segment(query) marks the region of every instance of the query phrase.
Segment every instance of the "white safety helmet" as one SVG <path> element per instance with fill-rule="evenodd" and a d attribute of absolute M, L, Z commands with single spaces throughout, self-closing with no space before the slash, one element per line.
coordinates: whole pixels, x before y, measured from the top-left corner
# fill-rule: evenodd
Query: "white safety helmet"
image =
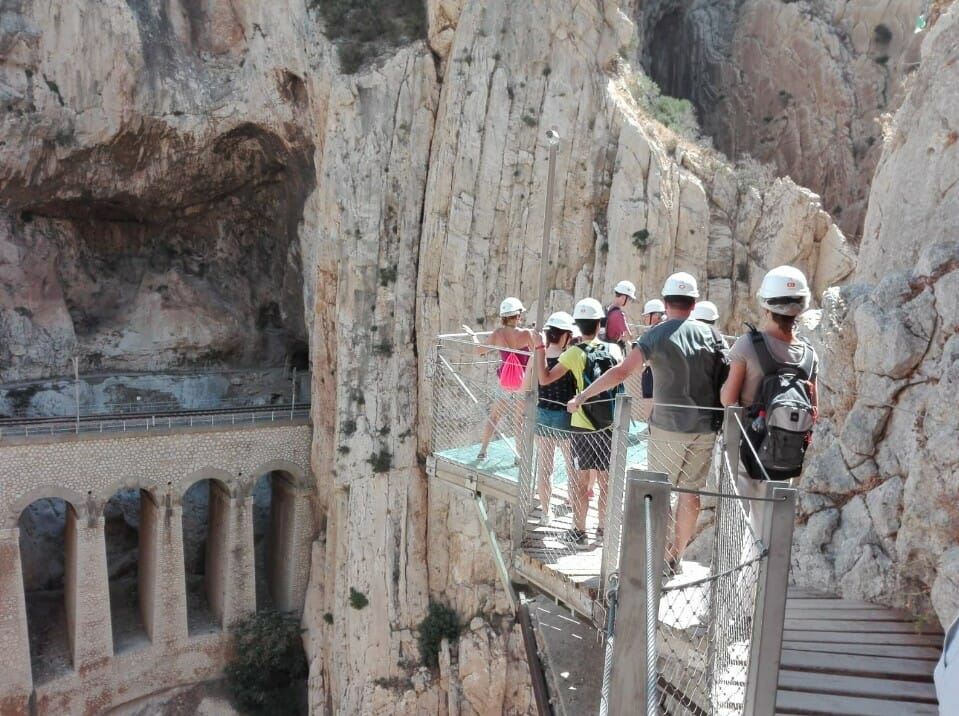
<path fill-rule="evenodd" d="M 707 300 L 705 301 L 697 302 L 691 314 L 692 319 L 714 322 L 719 318 L 718 310 L 716 306 L 713 302 Z"/>
<path fill-rule="evenodd" d="M 500 317 L 509 317 L 518 315 L 526 311 L 526 309 L 518 298 L 512 297 L 506 297 L 501 303 L 499 313 Z"/>
<path fill-rule="evenodd" d="M 647 315 L 655 313 L 665 313 L 665 305 L 661 299 L 653 299 L 646 302 L 642 314 Z"/>
<path fill-rule="evenodd" d="M 605 312 L 600 302 L 593 298 L 586 298 L 579 301 L 574 307 L 573 318 L 578 319 L 598 320 L 605 317 Z"/>
<path fill-rule="evenodd" d="M 635 285 L 631 282 L 627 280 L 619 281 L 614 288 L 614 293 L 628 296 L 632 300 L 636 300 L 635 289 Z"/>
<path fill-rule="evenodd" d="M 678 272 L 669 276 L 666 280 L 662 290 L 662 296 L 682 296 L 696 298 L 699 296 L 696 279 L 691 274 L 684 272 Z"/>
<path fill-rule="evenodd" d="M 796 316 L 803 312 L 809 305 L 810 292 L 806 278 L 802 271 L 792 266 L 784 265 L 770 270 L 764 277 L 757 295 L 761 306 L 774 313 L 790 316 Z"/>
<path fill-rule="evenodd" d="M 552 327 L 562 331 L 573 332 L 577 330 L 575 324 L 571 315 L 564 311 L 561 311 L 552 313 L 543 325 L 546 328 Z"/>

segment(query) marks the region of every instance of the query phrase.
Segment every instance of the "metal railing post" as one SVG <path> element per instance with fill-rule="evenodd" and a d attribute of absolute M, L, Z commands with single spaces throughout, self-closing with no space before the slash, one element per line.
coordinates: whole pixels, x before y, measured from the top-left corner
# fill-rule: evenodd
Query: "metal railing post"
<path fill-rule="evenodd" d="M 788 482 L 770 482 L 765 483 L 763 496 L 772 501 L 755 501 L 750 508 L 756 511 L 762 540 L 768 552 L 767 557 L 759 562 L 757 594 L 752 624 L 752 633 L 743 713 L 747 716 L 764 716 L 774 713 L 777 693 L 793 531 L 796 505 L 796 490 L 790 488 Z"/>
<path fill-rule="evenodd" d="M 739 406 L 730 406 L 725 408 L 723 428 L 723 437 L 726 448 L 731 475 L 734 486 L 739 464 L 739 447 L 742 433 L 740 427 L 740 423 L 743 418 L 743 408 Z"/>
<path fill-rule="evenodd" d="M 657 674 L 656 641 L 655 636 L 665 552 L 666 527 L 669 521 L 671 485 L 666 474 L 630 469 L 626 478 L 624 524 L 619 572 L 619 589 L 617 602 L 612 680 L 608 713 L 612 716 L 625 716 L 640 713 L 656 716 L 658 700 L 656 689 Z M 647 543 L 646 533 L 651 535 L 651 542 Z"/>
<path fill-rule="evenodd" d="M 510 562 L 513 563 L 515 554 L 519 549 L 523 539 L 536 485 L 535 464 L 535 442 L 536 412 L 538 393 L 537 382 L 534 378 L 525 396 L 525 402 L 522 425 L 517 426 L 518 460 L 517 476 L 518 498 L 515 506 L 510 553 Z M 546 505 L 542 508 L 547 511 L 550 507 Z"/>
<path fill-rule="evenodd" d="M 606 515 L 606 522 L 603 526 L 604 536 L 600 578 L 600 585 L 605 585 L 609 576 L 616 570 L 623 527 L 623 510 L 625 483 L 626 479 L 628 436 L 631 420 L 631 397 L 621 392 L 616 398 L 607 494 Z"/>

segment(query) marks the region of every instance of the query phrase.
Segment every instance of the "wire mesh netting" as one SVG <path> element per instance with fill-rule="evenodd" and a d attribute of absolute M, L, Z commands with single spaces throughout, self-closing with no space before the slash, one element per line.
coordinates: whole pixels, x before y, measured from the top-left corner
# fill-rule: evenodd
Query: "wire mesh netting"
<path fill-rule="evenodd" d="M 743 708 L 760 563 L 766 552 L 749 523 L 747 501 L 737 495 L 722 438 L 711 452 L 709 479 L 700 486 L 694 472 L 699 461 L 694 456 L 689 469 L 690 446 L 663 441 L 650 445 L 650 453 L 665 452 L 675 465 L 686 459 L 673 482 L 666 532 L 667 547 L 659 606 L 656 646 L 660 706 L 663 714 L 742 714 Z M 691 534 L 695 536 L 687 549 L 684 540 Z M 696 484 L 698 489 L 684 488 L 683 482 Z"/>

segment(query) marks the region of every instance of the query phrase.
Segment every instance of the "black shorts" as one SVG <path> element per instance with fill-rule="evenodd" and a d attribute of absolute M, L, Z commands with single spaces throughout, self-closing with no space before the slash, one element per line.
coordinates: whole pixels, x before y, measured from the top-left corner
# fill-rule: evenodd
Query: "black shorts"
<path fill-rule="evenodd" d="M 608 472 L 611 459 L 612 430 L 591 431 L 582 428 L 572 427 L 572 450 L 576 468 L 580 470 L 589 470 L 593 469 Z"/>

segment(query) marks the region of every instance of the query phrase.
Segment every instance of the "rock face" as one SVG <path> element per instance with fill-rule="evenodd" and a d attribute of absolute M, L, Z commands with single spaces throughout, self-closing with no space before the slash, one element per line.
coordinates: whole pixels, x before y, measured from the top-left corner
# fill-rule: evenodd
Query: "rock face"
<path fill-rule="evenodd" d="M 801 266 L 820 289 L 845 279 L 855 259 L 816 194 L 784 179 L 755 186 L 749 173 L 731 168 L 719 153 L 687 144 L 643 114 L 631 97 L 626 57 L 637 29 L 617 2 L 430 0 L 428 39 L 386 49 L 354 73 L 347 73 L 315 4 L 242 0 L 78 2 L 64 8 L 35 0 L 19 0 L 0 18 L 0 90 L 5 110 L 0 121 L 0 380 L 62 375 L 76 352 L 105 369 L 155 370 L 214 362 L 236 367 L 298 362 L 309 344 L 314 424 L 312 468 L 316 481 L 317 536 L 304 618 L 313 713 L 519 714 L 532 712 L 525 657 L 470 501 L 426 480 L 423 462 L 430 445 L 430 385 L 423 367 L 433 336 L 466 322 L 488 326 L 503 295 L 534 301 L 541 262 L 546 261 L 550 311 L 588 294 L 606 299 L 617 280 L 629 277 L 648 298 L 672 270 L 692 270 L 731 330 L 757 310 L 752 298 L 766 267 L 783 262 Z M 917 317 L 889 356 L 841 334 L 855 362 L 836 361 L 837 378 L 858 377 L 863 360 L 891 382 L 930 358 L 918 346 L 940 329 Z M 457 642 L 442 648 L 436 672 L 422 667 L 415 639 L 431 599 L 443 601 L 472 623 Z M 904 321 L 913 300 L 939 307 L 944 264 L 929 253 L 926 287 L 908 298 L 900 282 L 884 290 L 901 298 L 895 309 L 852 289 L 842 295 L 865 327 L 894 309 Z M 561 134 L 549 256 L 540 256 L 547 171 L 546 128 Z M 867 403 L 857 411 L 859 434 L 842 426 L 855 450 L 889 423 L 882 404 Z M 897 482 L 863 499 L 857 515 L 880 514 L 888 537 L 896 518 Z M 863 573 L 873 574 L 879 547 L 847 525 L 842 540 L 865 544 Z M 824 536 L 840 521 L 836 507 L 817 511 Z M 902 475 L 902 495 L 916 491 Z"/>
<path fill-rule="evenodd" d="M 689 3 L 672 0 L 635 3 L 640 42 L 639 57 L 666 94 L 690 99 L 695 105 L 705 133 L 714 138 L 716 146 L 734 158 L 746 152 L 822 195 L 825 206 L 848 236 L 860 236 L 870 181 L 880 153 L 880 115 L 895 111 L 902 99 L 902 80 L 917 64 L 918 39 L 912 34 L 917 15 L 928 10 L 928 2 L 913 0 L 891 3 L 872 3 L 837 0 L 818 2 L 769 2 L 765 0 L 711 0 Z"/>
<path fill-rule="evenodd" d="M 802 501 L 793 573 L 800 583 L 840 590 L 846 596 L 883 600 L 922 612 L 932 609 L 946 626 L 959 611 L 956 587 L 959 577 L 956 555 L 959 494 L 959 432 L 953 411 L 959 371 L 959 245 L 953 229 L 959 210 L 959 149 L 956 145 L 959 104 L 955 91 L 959 77 L 959 13 L 954 6 L 936 22 L 922 46 L 923 58 L 901 109 L 887 125 L 883 153 L 873 185 L 860 259 L 851 284 L 827 291 L 817 335 L 823 358 L 822 388 L 824 421 L 820 424 L 802 485 L 809 493 Z"/>

